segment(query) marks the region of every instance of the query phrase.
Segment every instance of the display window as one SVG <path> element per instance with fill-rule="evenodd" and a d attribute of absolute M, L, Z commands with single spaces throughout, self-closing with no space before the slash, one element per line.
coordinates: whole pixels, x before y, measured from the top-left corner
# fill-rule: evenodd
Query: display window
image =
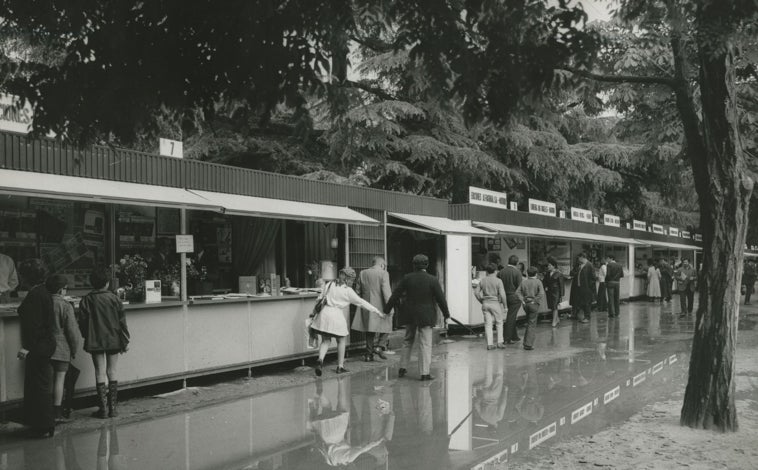
<path fill-rule="evenodd" d="M 65 275 L 69 281 L 69 292 L 86 291 L 90 288 L 89 275 L 94 267 L 106 265 L 110 256 L 107 245 L 108 228 L 106 223 L 107 207 L 103 204 L 54 199 L 8 196 L 0 199 L 0 252 L 10 257 L 16 266 L 25 260 L 31 258 L 41 258 L 50 272 Z M 16 290 L 22 292 L 29 289 L 22 281 Z"/>

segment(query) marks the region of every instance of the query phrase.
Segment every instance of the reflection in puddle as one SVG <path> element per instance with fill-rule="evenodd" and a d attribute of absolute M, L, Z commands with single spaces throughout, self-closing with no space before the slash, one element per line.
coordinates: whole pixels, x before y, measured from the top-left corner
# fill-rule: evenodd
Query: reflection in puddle
<path fill-rule="evenodd" d="M 463 340 L 439 348 L 433 368 L 436 381 L 423 382 L 409 378 L 396 379 L 396 370 L 387 367 L 345 377 L 336 377 L 184 413 L 118 426 L 106 426 L 94 432 L 65 433 L 53 439 L 0 445 L 0 469 L 118 469 L 123 468 L 154 469 L 314 469 L 339 468 L 372 469 L 406 469 L 485 468 L 487 462 L 528 460 L 560 439 L 577 434 L 589 435 L 613 423 L 621 422 L 650 402 L 679 387 L 686 367 L 690 324 L 679 323 L 671 315 L 657 311 L 651 315 L 641 309 L 624 319 L 594 319 L 586 326 L 567 324 L 555 329 L 540 329 L 534 350 L 486 351 L 481 342 Z"/>

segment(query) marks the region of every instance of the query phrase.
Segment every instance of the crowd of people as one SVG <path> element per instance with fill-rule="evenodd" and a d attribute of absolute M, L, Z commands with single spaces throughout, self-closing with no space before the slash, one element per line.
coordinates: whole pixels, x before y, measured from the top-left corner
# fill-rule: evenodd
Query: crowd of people
<path fill-rule="evenodd" d="M 18 272 L 23 282 L 31 288 L 18 308 L 21 332 L 21 347 L 17 357 L 25 362 L 24 399 L 24 419 L 34 437 L 53 436 L 56 424 L 70 419 L 73 386 L 79 371 L 70 364 L 83 345 L 83 350 L 91 355 L 97 380 L 96 387 L 99 407 L 93 416 L 103 418 L 117 416 L 118 384 L 116 369 L 118 356 L 128 350 L 129 332 L 121 301 L 108 289 L 110 277 L 104 269 L 96 269 L 89 275 L 93 290 L 82 299 L 76 316 L 72 305 L 66 300 L 67 278 L 61 275 L 46 275 L 46 268 L 40 259 L 28 259 L 18 267 Z"/>

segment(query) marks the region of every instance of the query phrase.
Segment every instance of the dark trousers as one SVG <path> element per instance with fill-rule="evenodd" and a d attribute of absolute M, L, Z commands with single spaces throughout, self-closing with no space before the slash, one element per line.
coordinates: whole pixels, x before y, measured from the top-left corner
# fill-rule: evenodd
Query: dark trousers
<path fill-rule="evenodd" d="M 693 309 L 694 297 L 694 291 L 688 288 L 687 289 L 680 291 L 680 297 L 681 313 L 692 313 Z"/>
<path fill-rule="evenodd" d="M 531 303 L 524 306 L 527 318 L 527 324 L 525 334 L 524 343 L 524 347 L 532 347 L 536 336 L 536 330 L 539 306 L 539 304 L 535 303 Z"/>
<path fill-rule="evenodd" d="M 620 285 L 618 281 L 612 281 L 606 283 L 606 289 L 608 300 L 608 317 L 615 317 L 619 315 L 620 303 L 619 296 L 620 298 Z"/>
<path fill-rule="evenodd" d="M 591 311 L 591 299 L 587 296 L 583 296 L 579 295 L 576 301 L 576 311 L 577 319 L 580 320 L 587 318 L 589 319 Z"/>
<path fill-rule="evenodd" d="M 36 356 L 31 352 L 25 360 L 24 395 L 24 412 L 26 424 L 31 427 L 38 430 L 45 430 L 55 426 L 53 408 L 53 370 L 50 358 Z"/>
<path fill-rule="evenodd" d="M 381 347 L 388 337 L 388 333 L 370 332 L 365 332 L 366 348 L 368 354 L 373 353 L 377 347 Z"/>
<path fill-rule="evenodd" d="M 744 279 L 744 283 L 746 287 L 745 296 L 745 304 L 748 304 L 749 302 L 754 289 L 756 278 L 750 277 L 745 277 Z"/>
<path fill-rule="evenodd" d="M 521 307 L 522 303 L 514 293 L 513 297 L 507 296 L 507 313 L 504 328 L 504 340 L 509 341 L 518 339 L 516 328 L 516 323 L 518 312 Z"/>
<path fill-rule="evenodd" d="M 605 311 L 607 308 L 607 297 L 606 286 L 607 286 L 605 282 L 600 282 L 598 287 L 597 296 L 597 311 Z"/>
<path fill-rule="evenodd" d="M 672 296 L 672 277 L 664 275 L 661 278 L 661 291 L 662 299 L 670 300 Z"/>

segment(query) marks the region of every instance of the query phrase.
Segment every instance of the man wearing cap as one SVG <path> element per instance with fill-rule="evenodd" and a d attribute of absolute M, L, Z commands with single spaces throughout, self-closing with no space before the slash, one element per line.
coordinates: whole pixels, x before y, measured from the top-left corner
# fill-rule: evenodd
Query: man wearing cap
<path fill-rule="evenodd" d="M 414 272 L 406 275 L 395 290 L 384 308 L 384 313 L 390 313 L 404 296 L 403 308 L 399 315 L 400 323 L 406 327 L 404 342 L 404 349 L 400 360 L 399 377 L 403 377 L 406 373 L 408 364 L 413 346 L 418 335 L 420 343 L 419 362 L 420 380 L 432 380 L 430 373 L 432 346 L 432 328 L 437 324 L 437 315 L 436 306 L 439 306 L 446 321 L 450 316 L 448 306 L 440 285 L 438 279 L 426 272 L 429 261 L 427 255 L 419 254 L 413 257 Z"/>
<path fill-rule="evenodd" d="M 578 322 L 587 323 L 589 316 L 595 288 L 595 284 L 596 278 L 594 270 L 586 254 L 583 252 L 578 255 L 578 259 L 580 264 L 575 280 L 576 290 L 576 298 L 571 298 L 571 303 L 576 305 Z"/>

